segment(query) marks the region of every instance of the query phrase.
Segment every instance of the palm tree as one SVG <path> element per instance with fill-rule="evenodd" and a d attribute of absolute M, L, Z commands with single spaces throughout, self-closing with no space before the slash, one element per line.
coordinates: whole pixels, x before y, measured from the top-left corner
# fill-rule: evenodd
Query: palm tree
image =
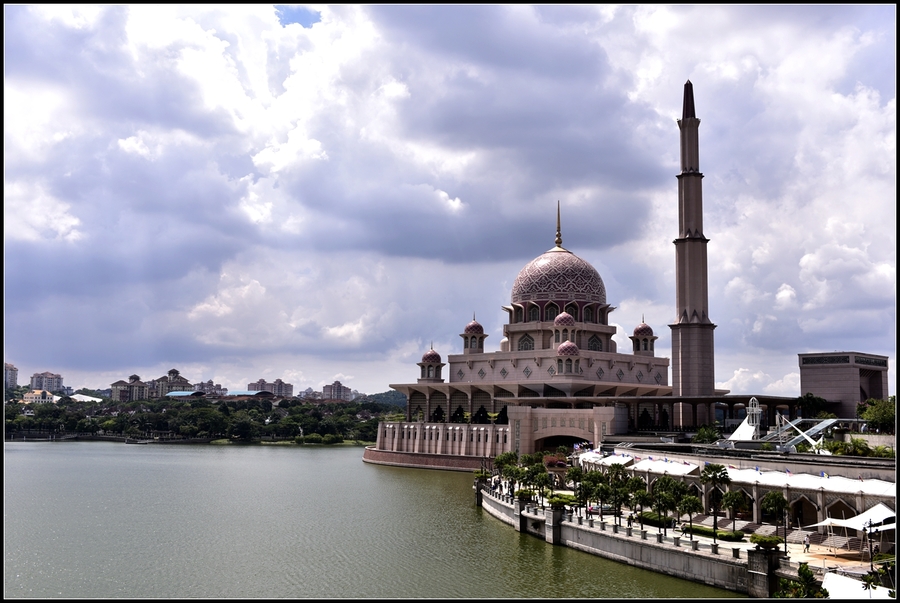
<path fill-rule="evenodd" d="M 779 521 L 784 515 L 788 505 L 788 502 L 781 492 L 773 490 L 767 493 L 763 498 L 761 502 L 761 508 L 765 511 L 773 514 L 776 518 L 776 530 Z M 785 552 L 787 552 L 787 525 L 785 521 L 784 530 L 784 544 Z"/>
<path fill-rule="evenodd" d="M 640 520 L 641 530 L 644 530 L 643 519 L 643 513 L 644 507 L 652 506 L 653 498 L 651 494 L 645 490 L 639 490 L 634 493 L 632 500 L 634 504 L 640 508 L 640 512 L 639 516 Z"/>
<path fill-rule="evenodd" d="M 731 479 L 725 467 L 721 464 L 707 463 L 702 471 L 700 475 L 700 482 L 711 487 L 711 491 L 710 496 L 714 511 L 714 522 L 713 533 L 714 543 L 716 543 L 716 535 L 718 527 L 717 523 L 719 507 L 721 500 L 718 496 L 715 496 L 715 490 L 731 483 Z"/>
<path fill-rule="evenodd" d="M 690 528 L 690 539 L 693 540 L 692 527 L 692 521 L 693 515 L 703 510 L 703 506 L 702 503 L 698 497 L 693 495 L 686 495 L 677 503 L 677 511 L 679 516 L 688 515 Z"/>
<path fill-rule="evenodd" d="M 579 467 L 570 467 L 566 473 L 566 478 L 567 482 L 572 482 L 573 486 L 573 493 L 578 501 L 578 505 L 576 508 L 576 514 L 584 502 L 583 501 L 585 490 L 582 486 L 584 475 L 584 471 Z"/>
<path fill-rule="evenodd" d="M 733 531 L 736 531 L 736 513 L 746 507 L 744 495 L 740 490 L 731 490 L 726 492 L 722 499 L 722 506 L 732 513 L 733 525 Z"/>
<path fill-rule="evenodd" d="M 620 525 L 621 508 L 622 504 L 626 502 L 628 497 L 628 475 L 623 465 L 619 464 L 615 464 L 610 466 L 607 472 L 607 477 L 610 488 L 615 520 L 617 525 Z"/>
<path fill-rule="evenodd" d="M 676 505 L 675 499 L 672 493 L 666 490 L 654 488 L 654 493 L 656 493 L 655 504 L 657 512 L 662 518 L 662 531 L 664 535 L 667 535 L 668 518 L 668 512 L 675 509 Z"/>
<path fill-rule="evenodd" d="M 600 521 L 603 522 L 603 506 L 604 502 L 610 499 L 612 495 L 612 489 L 607 483 L 599 483 L 594 490 L 594 495 L 598 502 L 598 505 L 600 509 Z"/>

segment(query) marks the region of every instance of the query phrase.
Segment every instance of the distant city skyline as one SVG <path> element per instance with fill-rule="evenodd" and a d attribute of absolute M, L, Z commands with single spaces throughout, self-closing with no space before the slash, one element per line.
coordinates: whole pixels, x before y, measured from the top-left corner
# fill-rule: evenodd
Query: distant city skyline
<path fill-rule="evenodd" d="M 888 356 L 891 388 L 896 380 L 896 6 L 838 6 L 394 6 L 6 5 L 5 22 L 4 360 L 17 366 L 21 379 L 46 371 L 62 375 L 70 387 L 105 388 L 131 374 L 154 379 L 174 367 L 193 383 L 212 381 L 234 391 L 279 378 L 299 391 L 338 382 L 360 392 L 379 393 L 416 378 L 418 361 L 431 346 L 443 356 L 461 351 L 460 333 L 474 314 L 486 330 L 485 351 L 498 351 L 513 279 L 526 263 L 553 246 L 557 200 L 565 247 L 595 266 L 606 285 L 619 350 L 642 320 L 657 333 L 656 354 L 671 357 L 670 324 L 675 320 L 674 258 L 680 95 L 685 80 L 693 81 L 700 130 L 706 236 L 709 243 L 709 312 L 716 324 L 716 387 L 738 393 L 799 396 L 798 353 L 850 351 Z"/>

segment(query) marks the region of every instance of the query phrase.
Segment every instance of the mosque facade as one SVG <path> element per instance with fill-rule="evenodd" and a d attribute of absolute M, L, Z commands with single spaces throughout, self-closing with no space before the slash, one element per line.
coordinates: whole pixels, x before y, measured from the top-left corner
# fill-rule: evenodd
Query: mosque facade
<path fill-rule="evenodd" d="M 714 387 L 714 324 L 709 316 L 707 253 L 709 242 L 703 231 L 702 178 L 699 161 L 699 120 L 695 114 L 692 84 L 688 81 L 684 87 L 683 114 L 679 123 L 681 147 L 681 172 L 677 175 L 679 228 L 675 241 L 676 287 L 671 359 L 656 354 L 654 329 L 642 321 L 630 334 L 631 350 L 618 351 L 614 337 L 617 328 L 608 321 L 615 308 L 609 303 L 604 282 L 594 267 L 563 246 L 559 209 L 554 246 L 524 266 L 513 283 L 509 304 L 502 307 L 507 316 L 499 351 L 485 352 L 485 328 L 474 318 L 461 329 L 458 351 L 444 358 L 432 348 L 426 351 L 419 362 L 416 382 L 389 385 L 407 397 L 406 421 L 380 423 L 376 445 L 365 450 L 364 461 L 408 466 L 473 469 L 486 459 L 511 450 L 523 454 L 586 442 L 599 446 L 606 437 L 644 430 L 689 430 L 715 421 L 715 408 L 724 408 L 726 418 L 737 418 L 737 410 L 748 403 L 751 396 L 730 396 Z M 763 423 L 774 424 L 776 408 L 796 417 L 795 399 L 756 396 L 766 411 Z M 671 363 L 672 385 L 667 381 Z"/>

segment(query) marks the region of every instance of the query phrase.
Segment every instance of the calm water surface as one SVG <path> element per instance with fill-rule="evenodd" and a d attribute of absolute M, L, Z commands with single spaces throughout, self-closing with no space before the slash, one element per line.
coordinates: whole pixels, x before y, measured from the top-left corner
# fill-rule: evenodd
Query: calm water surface
<path fill-rule="evenodd" d="M 362 448 L 345 447 L 170 445 L 138 446 L 104 442 L 16 443 L 4 444 L 4 597 L 168 597 L 584 598 L 735 597 L 734 593 L 637 569 L 519 534 L 474 506 L 471 474 L 374 466 L 361 462 Z"/>

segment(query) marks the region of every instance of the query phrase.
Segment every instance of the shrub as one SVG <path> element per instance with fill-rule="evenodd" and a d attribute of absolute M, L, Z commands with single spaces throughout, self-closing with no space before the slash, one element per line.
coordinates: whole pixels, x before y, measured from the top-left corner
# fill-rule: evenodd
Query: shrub
<path fill-rule="evenodd" d="M 564 508 L 566 506 L 573 506 L 578 503 L 574 496 L 566 494 L 557 494 L 548 498 L 548 502 L 551 508 L 558 509 Z"/>
<path fill-rule="evenodd" d="M 323 443 L 323 436 L 319 434 L 314 433 L 303 436 L 304 442 L 308 444 L 319 444 Z"/>
<path fill-rule="evenodd" d="M 521 501 L 527 502 L 531 501 L 533 497 L 533 493 L 529 490 L 525 489 L 517 489 L 515 493 L 516 498 Z"/>
<path fill-rule="evenodd" d="M 304 437 L 299 435 L 294 438 L 294 442 L 297 444 L 303 444 L 304 442 Z"/>
<path fill-rule="evenodd" d="M 655 527 L 663 527 L 663 517 L 652 511 L 645 511 L 639 514 L 643 519 L 643 524 Z M 673 517 L 669 516 L 667 521 L 668 525 L 667 528 L 674 528 L 676 523 Z"/>
<path fill-rule="evenodd" d="M 326 434 L 322 439 L 322 443 L 327 445 L 341 443 L 345 440 L 339 435 L 331 434 Z"/>
<path fill-rule="evenodd" d="M 758 548 L 769 549 L 774 549 L 784 542 L 782 537 L 771 535 L 762 535 L 754 534 L 750 536 L 750 542 L 757 545 Z"/>
<path fill-rule="evenodd" d="M 716 530 L 715 535 L 718 539 L 731 542 L 739 542 L 743 540 L 745 535 L 742 531 L 730 531 Z M 713 537 L 713 528 L 701 525 L 695 525 L 692 527 L 686 523 L 683 527 L 683 531 L 686 535 L 691 533 L 702 536 Z"/>

